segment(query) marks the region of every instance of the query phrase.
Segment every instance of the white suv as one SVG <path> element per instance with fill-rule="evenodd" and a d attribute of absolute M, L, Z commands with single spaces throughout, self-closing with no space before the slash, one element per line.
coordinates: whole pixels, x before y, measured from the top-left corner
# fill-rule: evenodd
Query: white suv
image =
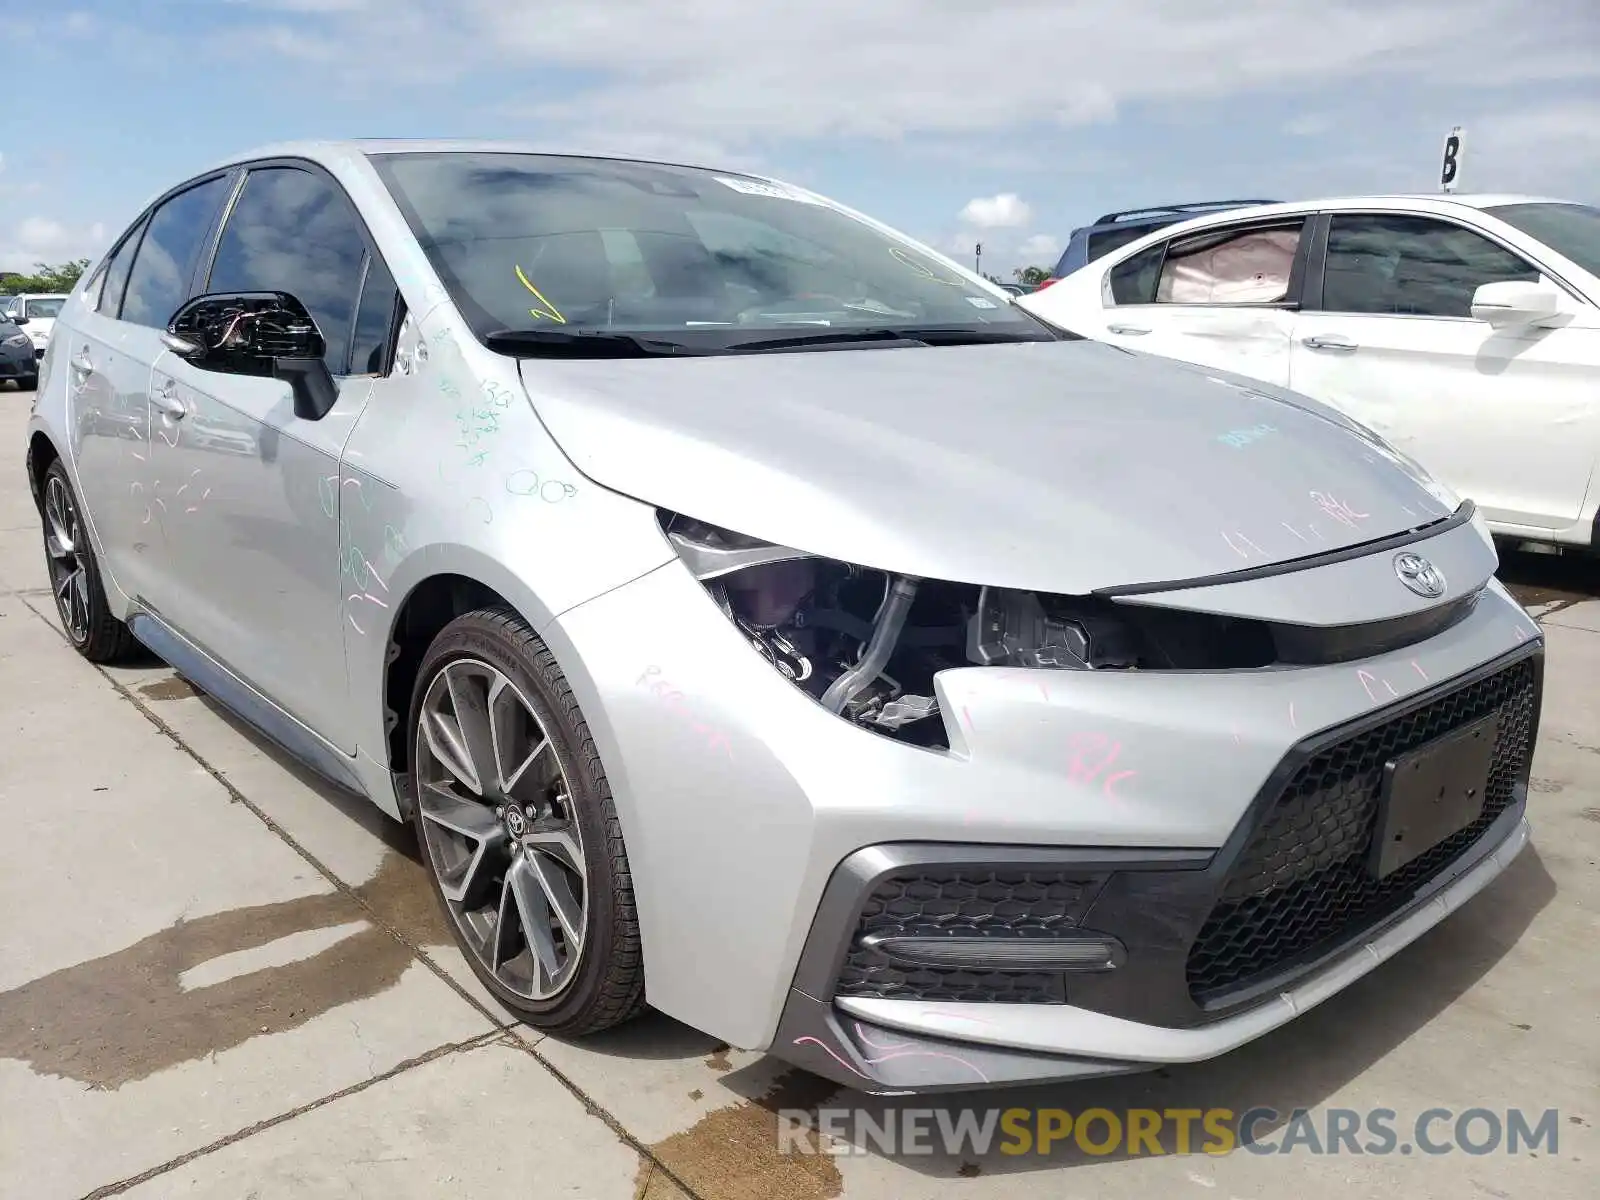
<path fill-rule="evenodd" d="M 20 323 L 34 345 L 36 357 L 42 357 L 49 344 L 49 339 L 57 317 L 68 298 L 67 294 L 24 294 L 4 298 L 2 313 L 9 319 L 24 318 Z"/>
<path fill-rule="evenodd" d="M 1287 386 L 1336 406 L 1382 435 L 1480 507 L 1494 533 L 1512 539 L 1600 548 L 1600 208 L 1532 196 L 1361 197 L 1230 210 L 1165 227 L 1016 302 L 1046 320 L 1090 337 Z"/>

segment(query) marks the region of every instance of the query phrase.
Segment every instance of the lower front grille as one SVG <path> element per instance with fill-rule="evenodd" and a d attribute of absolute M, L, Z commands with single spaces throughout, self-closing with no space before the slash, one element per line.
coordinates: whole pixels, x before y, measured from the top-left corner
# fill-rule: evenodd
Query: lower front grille
<path fill-rule="evenodd" d="M 1528 657 L 1495 674 L 1453 690 L 1424 705 L 1321 750 L 1299 768 L 1260 820 L 1225 878 L 1220 895 L 1190 949 L 1185 970 L 1191 998 L 1201 1004 L 1241 991 L 1357 934 L 1403 908 L 1420 887 L 1461 856 L 1514 801 L 1516 781 L 1525 773 L 1534 734 L 1538 681 L 1534 659 Z M 1377 824 L 1384 763 L 1494 712 L 1500 715 L 1489 784 L 1480 818 L 1381 880 L 1365 867 Z"/>
<path fill-rule="evenodd" d="M 995 938 L 1047 937 L 1072 929 L 1093 900 L 1105 878 L 1081 872 L 1044 869 L 996 869 L 928 866 L 880 880 L 866 902 L 836 985 L 836 995 L 874 998 L 1025 1003 L 1065 1003 L 1065 986 L 1061 972 L 988 971 L 898 964 L 858 939 L 872 934 L 909 937 L 976 936 Z"/>

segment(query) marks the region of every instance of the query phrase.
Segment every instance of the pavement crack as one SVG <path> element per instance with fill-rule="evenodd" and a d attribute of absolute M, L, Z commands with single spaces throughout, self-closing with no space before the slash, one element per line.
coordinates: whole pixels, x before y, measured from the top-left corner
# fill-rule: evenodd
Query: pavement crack
<path fill-rule="evenodd" d="M 182 736 L 141 697 L 102 666 L 94 665 L 93 669 L 126 701 L 131 704 L 174 745 L 217 782 L 232 802 L 243 806 L 340 893 L 357 905 L 373 924 L 405 946 L 424 966 L 497 1029 L 505 1028 L 505 1021 L 446 971 L 423 947 L 407 937 L 381 914 L 357 889 L 341 878 L 237 787 L 226 774 L 207 760 L 184 740 Z M 70 641 L 31 602 L 24 600 L 25 606 L 70 647 Z"/>
<path fill-rule="evenodd" d="M 549 1059 L 540 1053 L 537 1046 L 509 1032 L 502 1035 L 503 1043 L 520 1051 L 536 1061 L 577 1099 L 587 1114 L 603 1122 L 618 1139 L 635 1151 L 649 1166 L 645 1176 L 646 1180 L 658 1172 L 669 1180 L 690 1200 L 706 1200 L 703 1193 L 692 1187 L 657 1155 L 652 1148 L 638 1139 L 624 1127 L 621 1121 L 594 1100 L 569 1076 Z"/>
<path fill-rule="evenodd" d="M 255 1123 L 123 1180 L 97 1188 L 83 1196 L 81 1200 L 96 1200 L 117 1195 L 262 1132 L 361 1092 L 409 1071 L 453 1054 L 495 1043 L 502 1035 L 498 1029 L 467 1040 L 443 1045 L 397 1064 L 388 1070 L 299 1106 Z"/>

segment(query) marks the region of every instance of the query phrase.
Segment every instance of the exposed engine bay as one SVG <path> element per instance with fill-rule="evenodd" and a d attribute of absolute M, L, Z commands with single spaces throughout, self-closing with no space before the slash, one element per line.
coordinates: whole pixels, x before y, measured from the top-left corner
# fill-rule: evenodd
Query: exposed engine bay
<path fill-rule="evenodd" d="M 973 666 L 1079 670 L 1193 669 L 1265 665 L 1275 659 L 1272 635 L 1261 624 L 1159 609 L 1122 606 L 1102 597 L 1070 597 L 913 578 L 817 557 L 750 539 L 683 517 L 664 514 L 666 532 L 682 558 L 756 650 L 783 675 L 831 711 L 865 728 L 918 745 L 941 747 L 948 743 L 932 680 L 939 671 Z"/>

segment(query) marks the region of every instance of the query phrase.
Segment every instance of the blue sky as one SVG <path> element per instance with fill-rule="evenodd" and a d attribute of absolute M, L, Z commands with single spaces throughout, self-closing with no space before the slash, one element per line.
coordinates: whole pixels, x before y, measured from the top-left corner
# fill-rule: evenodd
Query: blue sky
<path fill-rule="evenodd" d="M 1463 189 L 1535 192 L 1600 203 L 1600 0 L 989 0 L 807 1 L 737 0 L 124 0 L 58 0 L 9 8 L 6 30 L 14 112 L 0 137 L 0 269 L 99 254 L 151 195 L 233 151 L 289 138 L 358 136 L 506 136 L 579 152 L 617 152 L 765 171 L 818 189 L 966 259 L 981 239 L 985 270 L 1048 262 L 1071 228 L 1107 210 L 1182 199 L 1436 190 L 1440 145 L 1452 124 L 1466 126 Z"/>

